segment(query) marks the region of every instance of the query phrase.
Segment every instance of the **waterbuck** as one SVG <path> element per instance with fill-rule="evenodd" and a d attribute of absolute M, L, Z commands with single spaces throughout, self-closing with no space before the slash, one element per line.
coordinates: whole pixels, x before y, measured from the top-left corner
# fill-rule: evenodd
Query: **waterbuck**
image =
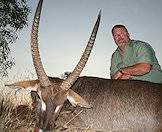
<path fill-rule="evenodd" d="M 39 79 L 39 81 L 38 88 L 36 92 L 31 92 L 31 95 L 33 99 L 38 101 L 37 106 L 38 111 L 39 115 L 39 120 L 36 126 L 35 130 L 38 131 L 48 130 L 54 127 L 54 123 L 56 118 L 57 118 L 62 107 L 64 103 L 67 99 L 72 103 L 72 105 L 76 106 L 78 105 L 82 107 L 90 108 L 90 105 L 76 93 L 72 90 L 70 90 L 71 85 L 72 86 L 79 76 L 85 65 L 89 57 L 91 51 L 94 44 L 97 33 L 99 27 L 101 15 L 101 10 L 99 13 L 97 20 L 95 24 L 89 40 L 84 52 L 80 60 L 77 65 L 67 79 L 63 80 L 61 83 L 57 83 L 54 81 L 50 81 L 44 70 L 41 60 L 39 52 L 38 43 L 38 31 L 40 19 L 41 12 L 42 8 L 43 0 L 39 0 L 39 1 L 35 14 L 32 27 L 31 36 L 31 49 L 34 67 L 35 67 L 36 73 L 38 77 L 38 80 L 32 82 L 38 82 Z"/>
<path fill-rule="evenodd" d="M 72 73 L 68 77 L 66 80 L 61 79 L 57 78 L 48 77 L 44 71 L 40 58 L 38 50 L 37 33 L 38 29 L 40 12 L 41 8 L 42 0 L 40 0 L 38 6 L 34 20 L 32 32 L 31 44 L 33 60 L 36 71 L 38 78 L 37 80 L 31 80 L 18 82 L 10 85 L 11 86 L 16 86 L 24 88 L 29 88 L 34 90 L 38 92 L 38 96 L 33 92 L 31 93 L 33 97 L 39 98 L 38 101 L 40 105 L 40 117 L 37 126 L 40 130 L 46 130 L 54 128 L 54 123 L 63 105 L 67 106 L 63 110 L 68 108 L 68 103 L 64 103 L 67 98 L 73 106 L 82 106 L 77 108 L 77 110 L 83 109 L 82 113 L 77 116 L 79 117 L 73 120 L 74 123 L 84 124 L 86 128 L 91 128 L 98 131 L 110 131 L 137 132 L 158 132 L 162 131 L 162 84 L 158 84 L 149 82 L 132 80 L 115 80 L 93 77 L 78 77 L 80 73 L 84 66 L 87 59 L 87 55 L 83 55 L 86 59 L 86 60 L 82 57 L 80 61 Z M 99 15 L 88 44 L 93 45 L 97 31 L 99 25 L 100 17 L 100 13 Z M 90 108 L 91 109 L 80 108 L 82 107 Z M 89 53 L 90 50 L 84 52 Z"/>

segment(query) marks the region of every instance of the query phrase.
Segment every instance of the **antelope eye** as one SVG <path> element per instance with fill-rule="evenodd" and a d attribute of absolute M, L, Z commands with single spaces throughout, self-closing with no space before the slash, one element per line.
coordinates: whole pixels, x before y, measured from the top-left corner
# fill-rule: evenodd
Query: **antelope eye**
<path fill-rule="evenodd" d="M 30 94 L 31 92 L 31 97 L 33 101 L 37 101 L 40 100 L 40 96 L 38 95 L 37 91 L 31 91 Z"/>

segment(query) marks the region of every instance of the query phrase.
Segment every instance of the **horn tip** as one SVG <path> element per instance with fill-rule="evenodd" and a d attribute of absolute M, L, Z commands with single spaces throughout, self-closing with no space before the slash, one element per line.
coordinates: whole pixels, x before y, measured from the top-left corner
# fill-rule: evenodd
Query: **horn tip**
<path fill-rule="evenodd" d="M 97 16 L 101 17 L 102 10 L 100 8 L 99 15 Z"/>

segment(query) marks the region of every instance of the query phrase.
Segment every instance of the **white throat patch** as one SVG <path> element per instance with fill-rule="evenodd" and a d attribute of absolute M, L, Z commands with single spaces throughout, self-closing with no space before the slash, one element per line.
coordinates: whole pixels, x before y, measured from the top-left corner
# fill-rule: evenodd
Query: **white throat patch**
<path fill-rule="evenodd" d="M 39 132 L 43 132 L 43 130 L 41 129 L 39 129 Z"/>
<path fill-rule="evenodd" d="M 42 99 L 41 102 L 42 108 L 41 106 L 42 111 L 46 111 L 46 105 L 44 101 Z"/>
<path fill-rule="evenodd" d="M 46 111 L 46 105 L 42 98 L 41 93 L 41 91 L 38 91 L 38 94 L 40 98 L 41 102 L 41 109 L 42 111 Z"/>
<path fill-rule="evenodd" d="M 56 107 L 55 112 L 56 113 L 59 111 L 62 106 L 63 105 L 60 105 Z"/>

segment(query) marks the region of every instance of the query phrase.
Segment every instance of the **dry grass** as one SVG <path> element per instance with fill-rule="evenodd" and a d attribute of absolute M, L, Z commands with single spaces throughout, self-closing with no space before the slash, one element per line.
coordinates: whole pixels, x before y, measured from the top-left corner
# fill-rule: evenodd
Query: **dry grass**
<path fill-rule="evenodd" d="M 8 131 L 16 132 L 32 132 L 35 125 L 36 117 L 36 113 L 27 106 L 25 105 L 19 105 L 18 107 L 14 106 L 11 102 L 3 100 L 0 101 L 0 132 L 10 132 Z M 75 115 L 70 112 L 62 112 L 60 115 L 60 116 L 56 123 L 57 125 L 57 127 L 52 131 L 55 132 L 95 132 L 89 128 L 84 129 L 80 127 L 76 127 L 72 124 L 71 123 L 75 117 L 76 118 L 79 114 L 79 113 Z"/>
<path fill-rule="evenodd" d="M 31 110 L 30 109 L 28 106 L 24 106 L 20 105 L 19 107 L 15 107 L 10 101 L 7 101 L 3 99 L 0 102 L 0 131 L 6 131 L 4 132 L 13 131 L 17 131 L 22 128 L 29 128 L 34 126 L 34 122 L 36 117 L 35 116 L 34 112 Z"/>
<path fill-rule="evenodd" d="M 13 88 L 5 87 L 2 81 L 1 83 L 0 86 L 0 132 L 11 132 L 9 131 L 16 132 L 31 132 L 33 131 L 29 128 L 33 128 L 35 122 L 34 122 L 36 118 L 35 115 L 36 115 L 32 109 L 31 111 L 31 99 L 29 95 L 29 92 L 22 91 L 15 93 L 15 89 Z"/>

